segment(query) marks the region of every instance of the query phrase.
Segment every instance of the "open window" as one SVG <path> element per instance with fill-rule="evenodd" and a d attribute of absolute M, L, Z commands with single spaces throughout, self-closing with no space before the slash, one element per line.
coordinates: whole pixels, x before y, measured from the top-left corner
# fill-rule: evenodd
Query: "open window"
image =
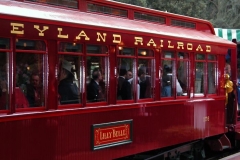
<path fill-rule="evenodd" d="M 130 48 L 124 47 L 125 48 L 120 48 L 117 58 L 117 96 L 117 100 L 133 100 L 134 98 L 134 89 L 135 89 L 134 85 L 136 81 L 135 77 L 133 74 L 133 67 L 135 60 L 135 50 L 134 48 Z"/>
<path fill-rule="evenodd" d="M 175 63 L 175 54 L 174 52 L 170 52 L 166 51 L 162 53 L 162 69 L 161 80 L 162 78 L 161 85 L 161 97 L 172 97 L 174 93 L 173 92 L 173 79 L 174 81 L 173 74 L 173 67 Z"/>
<path fill-rule="evenodd" d="M 138 49 L 138 68 L 137 66 L 138 77 L 137 92 L 138 90 L 137 98 L 140 99 L 153 98 L 153 94 L 155 83 L 155 68 L 154 53 L 152 50 L 146 49 Z"/>
<path fill-rule="evenodd" d="M 0 65 L 0 110 L 5 110 L 9 108 L 9 77 L 8 79 L 9 75 L 8 69 L 9 63 L 9 58 L 10 40 L 7 38 L 1 38 L 0 36 L 0 60 L 1 58 Z"/>
<path fill-rule="evenodd" d="M 36 40 L 16 39 L 16 73 L 15 77 L 16 81 L 15 88 L 15 107 L 18 108 L 41 107 L 45 105 L 44 86 L 46 85 L 44 80 L 45 75 L 44 62 L 44 56 L 46 53 L 46 45 L 44 41 Z"/>
<path fill-rule="evenodd" d="M 87 99 L 87 103 L 106 102 L 107 102 L 107 97 L 108 93 L 107 89 L 108 83 L 108 72 L 109 74 L 108 67 L 108 49 L 106 46 L 96 45 L 87 45 L 86 58 L 87 59 L 86 64 L 87 64 L 86 71 L 86 77 Z"/>
<path fill-rule="evenodd" d="M 204 79 L 205 74 L 206 62 L 206 56 L 207 58 L 206 54 L 202 54 L 198 53 L 195 56 L 195 75 L 194 92 L 194 96 L 203 96 L 205 92 L 204 89 L 206 88 L 204 87 L 205 81 L 205 77 Z"/>
<path fill-rule="evenodd" d="M 189 82 L 189 75 L 188 71 L 189 63 L 189 54 L 184 52 L 178 52 L 177 54 L 177 58 L 176 75 L 176 95 L 179 96 L 186 96 L 188 94 Z"/>
<path fill-rule="evenodd" d="M 217 74 L 217 60 L 216 55 L 210 54 L 208 56 L 207 71 L 207 75 L 208 75 L 207 77 L 208 85 L 207 89 L 208 87 L 207 93 L 210 94 L 216 94 Z"/>
<path fill-rule="evenodd" d="M 83 75 L 82 59 L 83 55 L 82 50 L 82 44 L 76 43 L 64 42 L 60 42 L 59 45 L 59 53 L 58 51 L 59 56 L 58 63 L 59 61 L 58 76 L 59 83 L 58 86 L 58 100 L 60 105 L 73 104 L 81 104 L 82 100 L 83 80 Z"/>

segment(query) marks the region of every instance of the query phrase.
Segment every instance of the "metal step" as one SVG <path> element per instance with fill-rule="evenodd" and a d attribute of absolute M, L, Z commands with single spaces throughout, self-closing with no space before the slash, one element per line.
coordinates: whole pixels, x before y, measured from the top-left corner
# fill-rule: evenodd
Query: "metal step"
<path fill-rule="evenodd" d="M 212 151 L 224 151 L 222 150 L 227 149 L 231 148 L 231 143 L 230 141 L 224 133 L 219 139 L 209 140 L 208 143 Z"/>

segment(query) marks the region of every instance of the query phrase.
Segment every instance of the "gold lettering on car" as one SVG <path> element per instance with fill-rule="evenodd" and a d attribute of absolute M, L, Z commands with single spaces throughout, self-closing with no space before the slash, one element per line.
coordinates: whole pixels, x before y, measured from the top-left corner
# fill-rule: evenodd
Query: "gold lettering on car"
<path fill-rule="evenodd" d="M 196 51 L 200 51 L 198 50 L 203 51 L 202 46 L 200 45 L 198 45 L 198 48 L 197 46 Z"/>
<path fill-rule="evenodd" d="M 84 31 L 83 30 L 78 34 L 80 35 L 76 36 L 76 39 L 80 40 L 82 38 L 80 37 L 85 37 L 85 40 L 90 40 L 90 39 Z"/>
<path fill-rule="evenodd" d="M 211 52 L 211 45 L 194 44 L 190 42 L 185 42 L 179 41 L 175 42 L 175 40 L 163 39 L 151 38 L 150 36 L 149 41 L 144 41 L 144 38 L 139 36 L 132 36 L 134 37 L 133 44 L 137 46 L 141 46 L 145 45 L 151 47 L 156 47 L 159 49 L 164 47 L 167 49 L 174 49 L 183 50 L 185 49 L 189 51 L 207 52 Z M 26 28 L 25 24 L 21 23 L 18 23 L 10 22 L 10 26 L 11 26 L 10 30 L 11 34 L 18 34 L 23 35 L 25 30 L 24 31 L 24 27 Z M 39 32 L 37 32 L 38 36 L 44 37 L 47 33 L 49 34 L 52 33 L 46 30 L 50 30 L 50 27 L 46 25 L 40 26 L 42 25 L 33 25 L 34 29 L 35 29 Z M 80 30 L 79 34 L 73 35 L 76 36 L 74 41 L 83 39 L 89 41 L 91 37 L 93 34 L 89 37 L 84 30 Z M 97 32 L 93 32 L 97 35 L 96 39 L 96 42 L 106 42 L 108 33 L 104 33 L 99 31 Z M 121 34 L 112 34 L 113 38 L 112 39 L 112 43 L 116 44 L 127 45 L 122 40 Z M 62 27 L 61 29 L 60 26 L 58 29 L 57 27 L 58 33 L 57 37 L 60 38 L 68 39 L 69 38 L 69 34 L 65 34 Z M 167 43 L 168 44 L 163 43 L 166 41 Z"/>
<path fill-rule="evenodd" d="M 39 35 L 40 36 L 44 36 L 44 33 L 42 33 L 50 28 L 47 26 L 43 26 L 43 30 L 39 29 L 40 28 L 39 25 L 34 25 L 34 28 L 38 30 L 40 32 Z"/>
<path fill-rule="evenodd" d="M 138 45 L 139 42 L 142 46 L 143 44 L 143 38 L 141 37 L 135 37 L 134 36 L 135 40 L 134 44 L 137 45 Z"/>
<path fill-rule="evenodd" d="M 211 46 L 207 45 L 206 46 L 206 52 L 211 52 Z"/>
<path fill-rule="evenodd" d="M 102 40 L 104 43 L 106 40 L 106 35 L 108 34 L 104 33 L 103 32 L 103 37 L 100 32 L 97 32 L 97 37 L 98 35 L 97 41 L 101 41 Z M 100 39 L 101 37 L 101 40 Z"/>
<path fill-rule="evenodd" d="M 68 38 L 68 34 L 66 35 L 62 35 L 61 33 L 63 29 L 62 28 L 58 28 L 59 34 L 58 33 L 58 38 Z"/>
<path fill-rule="evenodd" d="M 24 29 L 24 24 L 18 23 L 11 23 L 12 28 L 11 33 L 14 34 L 24 34 L 24 32 L 23 27 Z M 21 29 L 23 30 L 20 30 Z"/>
<path fill-rule="evenodd" d="M 119 137 L 126 136 L 126 130 L 125 129 L 117 130 L 113 129 L 112 132 L 113 132 L 113 136 L 114 138 Z"/>
<path fill-rule="evenodd" d="M 168 40 L 168 48 L 174 48 L 174 45 L 171 46 L 171 42 L 172 41 Z"/>
<path fill-rule="evenodd" d="M 147 46 L 151 46 L 151 43 L 155 48 L 156 46 L 156 45 L 153 39 L 150 39 L 148 43 L 147 42 Z"/>
<path fill-rule="evenodd" d="M 184 43 L 182 42 L 177 42 L 177 49 L 181 49 L 179 48 L 184 49 Z"/>
<path fill-rule="evenodd" d="M 100 140 L 102 140 L 111 139 L 112 137 L 112 132 L 105 132 L 107 133 L 100 131 Z"/>
<path fill-rule="evenodd" d="M 121 43 L 121 35 L 117 34 L 113 34 L 113 43 Z"/>
<path fill-rule="evenodd" d="M 163 42 L 165 41 L 161 40 L 160 41 L 160 46 L 162 49 L 163 46 Z"/>
<path fill-rule="evenodd" d="M 187 43 L 187 50 L 193 50 L 193 44 L 191 43 Z"/>

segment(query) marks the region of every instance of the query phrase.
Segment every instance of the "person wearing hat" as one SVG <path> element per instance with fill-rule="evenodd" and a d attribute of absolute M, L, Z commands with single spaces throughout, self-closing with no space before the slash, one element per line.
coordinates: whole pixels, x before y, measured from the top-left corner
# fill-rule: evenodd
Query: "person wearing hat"
<path fill-rule="evenodd" d="M 60 72 L 59 79 L 58 91 L 60 98 L 60 104 L 70 104 L 79 103 L 79 90 L 75 83 L 73 83 L 74 77 L 74 76 L 71 70 L 72 68 L 72 64 L 69 62 L 65 60 L 63 60 Z"/>

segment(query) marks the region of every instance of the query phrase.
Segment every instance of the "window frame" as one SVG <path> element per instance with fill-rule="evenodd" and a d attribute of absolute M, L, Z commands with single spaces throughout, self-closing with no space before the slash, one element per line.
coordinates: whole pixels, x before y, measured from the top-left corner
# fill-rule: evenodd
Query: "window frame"
<path fill-rule="evenodd" d="M 42 67 L 43 71 L 42 76 L 42 84 L 43 84 L 42 88 L 43 92 L 42 92 L 44 100 L 44 105 L 39 107 L 18 108 L 14 105 L 12 107 L 14 111 L 15 112 L 30 111 L 34 111 L 38 110 L 42 111 L 43 110 L 47 110 L 48 106 L 47 105 L 47 97 L 43 95 L 48 95 L 47 90 L 48 86 L 47 77 L 47 67 L 46 69 L 47 63 L 47 43 L 45 40 L 37 39 L 20 38 L 16 38 L 12 40 L 15 41 L 13 44 L 14 44 L 13 48 L 14 56 L 13 66 L 14 70 L 14 79 L 13 83 L 14 82 L 12 87 L 15 89 L 16 87 L 17 82 L 15 79 L 16 74 L 17 76 L 16 69 L 16 55 L 19 53 L 34 54 L 38 54 L 42 55 Z M 16 46 L 16 42 L 19 40 L 20 40 L 39 41 L 44 42 L 45 46 L 45 50 L 31 50 L 17 49 Z M 15 101 L 17 99 L 14 99 L 14 104 L 16 104 Z M 14 96 L 15 98 L 15 93 L 17 92 L 14 92 Z"/>
<path fill-rule="evenodd" d="M 12 47 L 12 38 L 8 37 L 7 38 L 5 37 L 0 37 L 1 40 L 1 38 L 8 39 L 9 41 L 9 47 L 6 49 L 1 49 L 0 47 L 0 54 L 4 54 L 5 52 L 6 56 L 6 62 L 8 69 L 8 73 L 6 74 L 8 74 L 6 78 L 7 82 L 7 89 L 8 89 L 7 93 L 7 97 L 8 103 L 7 101 L 8 107 L 4 108 L 6 109 L 0 110 L 0 113 L 2 113 L 6 114 L 10 112 L 10 113 L 14 113 L 11 107 L 10 96 L 11 98 L 10 91 L 11 93 L 10 87 L 11 89 L 10 78 L 11 74 L 9 69 L 11 65 L 10 66 L 11 53 L 13 52 Z"/>
<path fill-rule="evenodd" d="M 81 59 L 79 63 L 82 64 L 83 64 L 84 58 L 84 52 L 83 47 L 84 49 L 84 44 L 82 43 L 66 41 L 58 41 L 57 44 L 57 56 L 58 56 L 57 60 L 58 64 L 60 64 L 59 57 L 60 59 L 59 54 L 60 56 L 63 55 L 77 57 L 82 57 L 79 59 Z M 82 108 L 83 106 L 83 97 L 84 87 L 83 83 L 84 83 L 83 77 L 84 71 L 83 66 L 80 66 L 79 73 L 79 79 L 78 84 L 80 103 L 72 104 L 61 104 L 57 103 L 57 109 L 77 108 Z M 65 44 L 63 43 L 68 44 L 72 43 L 73 45 L 76 44 L 80 44 L 81 46 L 81 51 L 71 52 L 73 51 L 62 51 L 60 50 L 61 44 Z M 58 66 L 57 73 L 61 72 Z M 57 90 L 57 95 L 58 93 L 58 87 Z M 56 100 L 59 101 L 59 99 Z"/>
<path fill-rule="evenodd" d="M 152 65 L 151 63 L 152 69 L 151 73 L 154 73 L 152 78 L 151 79 L 151 89 L 152 97 L 148 98 L 139 99 L 136 97 L 137 102 L 150 101 L 154 101 L 156 99 L 155 94 L 156 86 L 155 82 L 156 76 L 157 73 L 155 67 L 156 69 L 156 59 L 155 61 L 156 56 L 156 52 L 153 48 L 149 48 L 140 47 L 136 48 L 136 72 L 138 75 L 138 69 L 137 69 L 139 66 L 139 59 L 150 60 L 154 61 Z M 151 51 L 153 55 L 151 56 L 142 56 L 138 54 L 139 49 L 140 50 L 146 50 Z"/>
<path fill-rule="evenodd" d="M 84 71 L 85 77 L 83 81 L 84 81 L 84 89 L 85 95 L 83 100 L 86 107 L 103 106 L 104 106 L 108 105 L 109 101 L 109 80 L 110 76 L 109 74 L 110 72 L 108 71 L 109 65 L 109 46 L 105 44 L 100 44 L 88 43 L 84 45 L 85 50 L 84 55 L 85 70 Z M 87 67 L 87 57 L 105 57 L 104 59 L 107 64 L 104 66 L 105 78 L 105 90 L 106 88 L 105 95 L 106 101 L 94 102 L 87 102 L 87 85 L 89 85 L 85 82 L 87 82 L 88 65 Z M 87 47 L 88 45 L 97 46 L 105 47 L 106 51 L 106 53 L 90 53 L 87 52 Z M 101 52 L 103 52 L 104 51 L 102 47 L 101 50 Z M 103 71 L 102 74 L 103 76 Z"/>

